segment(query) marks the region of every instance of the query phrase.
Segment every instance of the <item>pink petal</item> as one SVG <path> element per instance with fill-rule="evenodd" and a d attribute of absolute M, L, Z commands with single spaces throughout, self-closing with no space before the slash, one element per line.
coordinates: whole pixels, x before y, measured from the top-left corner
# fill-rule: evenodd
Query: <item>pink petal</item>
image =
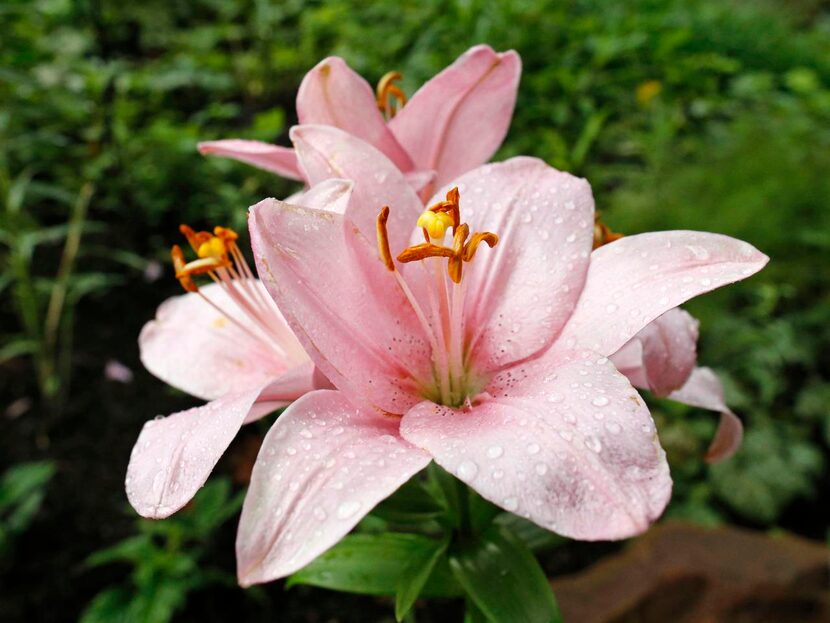
<path fill-rule="evenodd" d="M 436 172 L 432 170 L 417 170 L 405 174 L 405 178 L 412 188 L 425 203 L 432 193 L 436 178 Z"/>
<path fill-rule="evenodd" d="M 197 145 L 200 153 L 207 155 L 215 155 L 231 158 L 290 179 L 302 180 L 302 176 L 298 168 L 295 154 L 293 149 L 259 141 L 236 139 L 226 139 L 215 141 L 202 142 Z"/>
<path fill-rule="evenodd" d="M 718 462 L 730 458 L 738 449 L 742 443 L 743 433 L 743 427 L 739 418 L 733 414 L 725 403 L 722 386 L 716 374 L 709 368 L 701 367 L 694 370 L 684 386 L 669 395 L 670 399 L 700 408 L 721 412 L 719 426 L 706 454 L 706 461 L 711 462 Z"/>
<path fill-rule="evenodd" d="M 262 385 L 309 361 L 299 342 L 291 335 L 287 325 L 283 325 L 284 337 L 281 342 L 284 353 L 278 352 L 266 339 L 256 340 L 208 304 L 197 293 L 187 293 L 167 300 L 158 308 L 155 319 L 145 325 L 139 337 L 140 356 L 145 367 L 158 378 L 191 395 L 208 400 Z M 256 333 L 254 326 L 218 284 L 211 284 L 200 289 L 202 293 L 245 326 Z"/>
<path fill-rule="evenodd" d="M 626 345 L 611 357 L 617 368 L 626 375 L 634 385 L 649 390 L 657 396 L 664 397 L 682 386 L 686 382 L 695 366 L 697 358 L 698 321 L 682 309 L 676 308 L 665 313 L 647 325 Z M 637 341 L 640 345 L 641 359 L 636 364 L 636 369 L 632 369 L 630 361 L 625 361 L 625 351 L 631 352 L 629 345 Z"/>
<path fill-rule="evenodd" d="M 438 174 L 436 185 L 442 185 L 459 175 L 488 161 L 505 137 L 514 108 L 521 71 L 521 59 L 514 51 L 496 54 L 489 46 L 479 45 L 470 49 L 452 64 L 425 84 L 390 122 L 389 127 L 419 168 L 436 170 Z"/>
<path fill-rule="evenodd" d="M 345 214 L 350 202 L 354 185 L 352 181 L 332 178 L 325 180 L 305 190 L 290 197 L 284 202 L 300 206 L 314 209 L 334 212 L 342 215 Z"/>
<path fill-rule="evenodd" d="M 519 157 L 504 162 L 482 166 L 464 175 L 454 182 L 459 187 L 462 220 L 467 221 L 472 231 L 490 231 L 499 235 L 499 242 L 493 250 L 482 246 L 471 263 L 465 267 L 466 296 L 465 317 L 468 330 L 472 333 L 476 359 L 482 369 L 490 370 L 514 363 L 550 346 L 569 318 L 577 302 L 585 280 L 591 248 L 594 204 L 590 187 L 585 180 L 560 172 L 538 159 Z M 444 196 L 441 192 L 432 201 Z"/>
<path fill-rule="evenodd" d="M 648 324 L 667 311 L 694 297 L 727 284 L 744 279 L 757 272 L 766 264 L 769 258 L 747 243 L 723 235 L 688 231 L 667 231 L 628 236 L 597 249 L 592 254 L 587 279 L 576 309 L 552 350 L 584 348 L 610 356 Z"/>
<path fill-rule="evenodd" d="M 402 413 L 418 400 L 413 378 L 424 379 L 430 375 L 430 347 L 414 313 L 401 292 L 393 276 L 377 257 L 377 252 L 342 215 L 293 206 L 274 200 L 265 200 L 252 208 L 249 221 L 253 250 L 259 274 L 306 350 L 325 376 L 356 401 L 366 401 L 390 413 Z"/>
<path fill-rule="evenodd" d="M 411 159 L 392 134 L 378 108 L 372 87 L 339 57 L 329 57 L 322 61 L 306 74 L 300 86 L 297 96 L 297 113 L 300 124 L 315 124 L 333 126 L 373 145 L 382 152 L 403 172 L 412 169 Z"/>
<path fill-rule="evenodd" d="M 238 582 L 243 586 L 270 581 L 288 575 L 301 568 L 339 541 L 376 505 L 429 463 L 430 456 L 399 438 L 397 418 L 385 417 L 370 410 L 352 406 L 340 392 L 323 390 L 306 395 L 288 408 L 275 423 L 264 440 L 256 462 L 242 512 L 237 539 Z"/>
<path fill-rule="evenodd" d="M 593 355 L 550 369 L 532 364 L 503 374 L 488 390 L 492 397 L 483 397 L 469 410 L 454 410 L 424 401 L 408 412 L 400 423 L 403 438 L 431 453 L 435 461 L 492 502 L 539 525 L 569 537 L 585 540 L 622 539 L 641 533 L 661 514 L 671 494 L 671 481 L 665 455 L 658 442 L 655 427 L 646 406 L 625 378 L 604 358 Z"/>
<path fill-rule="evenodd" d="M 221 456 L 230 444 L 260 395 L 262 386 L 225 396 L 199 407 L 176 413 L 167 417 L 146 422 L 132 451 L 125 484 L 129 501 L 138 513 L 148 518 L 164 518 L 182 508 L 203 485 Z"/>
<path fill-rule="evenodd" d="M 407 243 L 423 207 L 421 201 L 404 176 L 391 161 L 371 145 L 335 127 L 319 126 L 296 126 L 290 130 L 290 136 L 295 146 L 301 167 L 305 172 L 309 183 L 313 185 L 332 178 L 348 179 L 354 182 L 353 194 L 346 214 L 352 223 L 357 225 L 368 240 L 376 240 L 376 219 L 383 206 L 388 205 L 392 208 L 387 226 L 392 250 L 403 249 Z"/>

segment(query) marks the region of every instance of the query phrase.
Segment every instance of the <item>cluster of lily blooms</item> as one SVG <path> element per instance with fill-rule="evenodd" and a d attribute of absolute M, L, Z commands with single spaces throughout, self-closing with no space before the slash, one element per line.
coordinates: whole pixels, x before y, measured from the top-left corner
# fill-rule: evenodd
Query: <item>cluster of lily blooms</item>
<path fill-rule="evenodd" d="M 724 403 L 721 385 L 711 369 L 696 366 L 697 321 L 678 307 L 690 298 L 755 274 L 769 259 L 747 243 L 717 234 L 677 230 L 620 237 L 597 219 L 589 183 L 528 156 L 485 165 L 504 139 L 514 108 L 521 70 L 519 55 L 477 45 L 420 88 L 408 102 L 393 73 L 383 78 L 376 92 L 340 58 L 325 58 L 305 76 L 297 96 L 298 125 L 289 131 L 293 148 L 235 139 L 201 143 L 201 152 L 235 159 L 304 183 L 304 190 L 283 201 L 267 198 L 249 209 L 249 227 L 256 273 L 248 266 L 233 230 L 198 232 L 181 227 L 193 253 L 173 247 L 174 271 L 187 293 L 164 302 L 139 336 L 143 364 L 160 379 L 208 403 L 146 423 L 132 453 L 125 484 L 130 502 L 141 515 L 161 519 L 183 507 L 200 488 L 241 427 L 284 406 L 259 450 L 242 512 L 237 539 L 238 578 L 242 585 L 271 581 L 297 571 L 348 533 L 373 507 L 433 460 L 498 506 L 563 535 L 584 540 L 622 539 L 643 532 L 662 512 L 672 492 L 669 470 L 652 418 L 637 389 L 721 413 L 720 426 L 706 457 L 713 462 L 730 456 L 741 442 L 742 427 Z"/>

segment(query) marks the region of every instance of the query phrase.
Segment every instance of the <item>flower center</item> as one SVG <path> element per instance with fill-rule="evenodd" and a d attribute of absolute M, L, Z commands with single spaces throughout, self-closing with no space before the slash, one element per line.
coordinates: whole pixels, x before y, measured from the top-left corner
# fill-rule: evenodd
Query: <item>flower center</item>
<path fill-rule="evenodd" d="M 402 73 L 395 71 L 390 71 L 381 78 L 376 88 L 376 99 L 379 110 L 382 112 L 387 120 L 392 119 L 400 108 L 406 104 L 407 98 L 403 90 L 394 83 L 403 78 Z"/>
<path fill-rule="evenodd" d="M 464 311 L 467 282 L 463 280 L 465 264 L 472 262 L 482 242 L 493 248 L 500 240 L 496 234 L 489 232 L 476 232 L 471 235 L 469 226 L 460 220 L 460 196 L 457 187 L 446 194 L 446 199 L 433 205 L 420 215 L 416 224 L 423 232 L 425 242 L 408 247 L 398 254 L 397 261 L 401 263 L 423 262 L 427 274 L 426 307 L 418 300 L 397 268 L 390 250 L 386 224 L 389 216 L 389 206 L 384 206 L 377 219 L 377 234 L 380 257 L 389 271 L 394 273 L 399 286 L 415 312 L 430 342 L 432 354 L 432 378 L 421 384 L 425 398 L 444 405 L 457 407 L 469 402 L 481 389 L 482 379 L 471 369 L 469 342 Z M 452 245 L 444 246 L 444 239 L 451 227 Z M 447 261 L 446 272 L 443 267 L 445 257 Z"/>
<path fill-rule="evenodd" d="M 282 356 L 291 359 L 297 358 L 301 353 L 289 348 L 296 340 L 282 319 L 274 303 L 253 274 L 236 242 L 238 235 L 232 229 L 216 226 L 212 233 L 204 231 L 195 231 L 187 225 L 181 225 L 180 230 L 197 256 L 195 260 L 186 263 L 181 247 L 174 245 L 170 250 L 176 277 L 186 291 L 198 294 L 202 299 L 225 318 L 259 343 L 264 342 Z M 206 275 L 224 291 L 228 299 L 208 296 L 192 278 Z"/>

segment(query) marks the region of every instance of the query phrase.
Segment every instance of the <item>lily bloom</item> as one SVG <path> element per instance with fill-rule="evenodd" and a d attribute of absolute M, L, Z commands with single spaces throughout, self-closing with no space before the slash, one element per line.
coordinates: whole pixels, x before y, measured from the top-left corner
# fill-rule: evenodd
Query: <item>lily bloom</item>
<path fill-rule="evenodd" d="M 374 146 L 389 158 L 402 172 L 411 174 L 410 181 L 418 189 L 426 185 L 440 186 L 459 175 L 488 161 L 504 139 L 513 113 L 521 71 L 521 61 L 516 51 L 497 53 L 484 44 L 468 50 L 452 64 L 422 86 L 407 103 L 405 93 L 394 83 L 402 76 L 397 72 L 391 72 L 382 78 L 375 93 L 369 84 L 339 57 L 327 57 L 306 74 L 297 93 L 296 107 L 299 123 L 325 125 L 337 127 Z M 257 141 L 230 139 L 199 143 L 200 153 L 229 157 L 292 179 L 308 181 L 293 149 Z"/>
<path fill-rule="evenodd" d="M 312 391 L 290 405 L 267 434 L 253 471 L 237 537 L 238 578 L 242 586 L 272 580 L 298 570 L 342 538 L 367 512 L 433 460 L 498 506 L 563 535 L 588 540 L 625 538 L 642 532 L 663 510 L 672 492 L 669 470 L 648 410 L 629 381 L 608 359 L 649 323 L 690 298 L 758 272 L 768 259 L 747 243 L 716 234 L 676 231 L 629 236 L 592 251 L 594 205 L 588 182 L 553 169 L 540 160 L 523 157 L 475 168 L 438 193 L 427 210 L 395 170 L 380 184 L 368 176 L 356 177 L 353 197 L 344 212 L 316 210 L 267 199 L 250 209 L 249 224 L 258 273 L 310 357 L 337 389 Z M 387 173 L 387 158 L 368 147 L 353 165 Z M 365 202 L 365 197 L 383 198 L 383 203 Z"/>
<path fill-rule="evenodd" d="M 685 404 L 719 412 L 721 416 L 717 432 L 706 454 L 706 461 L 717 462 L 730 458 L 741 445 L 743 434 L 742 422 L 726 405 L 721 384 L 715 373 L 709 368 L 696 366 L 697 358 L 698 321 L 682 309 L 677 308 L 668 311 L 645 327 L 610 358 L 617 369 L 625 375 L 635 387 L 648 390 L 658 397 L 665 397 Z"/>
<path fill-rule="evenodd" d="M 173 246 L 172 255 L 176 276 L 187 293 L 167 300 L 159 307 L 155 319 L 145 325 L 139 337 L 141 361 L 152 374 L 182 391 L 207 401 L 205 405 L 146 422 L 133 449 L 125 483 L 129 501 L 141 516 L 163 519 L 184 506 L 202 485 L 243 424 L 252 422 L 314 389 L 331 385 L 320 375 L 260 282 L 255 278 L 237 244 L 237 233 L 219 226 L 212 232 L 196 232 L 184 225 L 180 227 L 198 258 L 186 263 L 181 247 Z M 329 209 L 344 209 L 351 192 L 351 183 L 334 181 L 320 185 L 299 199 L 306 205 L 324 205 Z M 214 282 L 200 287 L 194 278 L 205 275 Z"/>

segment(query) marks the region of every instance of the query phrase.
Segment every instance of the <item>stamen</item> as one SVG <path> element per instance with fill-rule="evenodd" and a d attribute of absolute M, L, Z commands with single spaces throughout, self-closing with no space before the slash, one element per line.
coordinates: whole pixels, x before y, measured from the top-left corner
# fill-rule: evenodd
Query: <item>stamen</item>
<path fill-rule="evenodd" d="M 417 226 L 421 228 L 427 241 L 404 248 L 397 256 L 397 261 L 404 263 L 427 260 L 427 273 L 434 281 L 434 287 L 424 288 L 429 300 L 429 319 L 402 275 L 396 268 L 391 253 L 387 231 L 389 207 L 384 206 L 377 218 L 377 232 L 379 255 L 387 269 L 393 272 L 402 291 L 414 310 L 429 340 L 432 351 L 434 385 L 427 385 L 427 397 L 450 406 L 459 406 L 480 390 L 479 381 L 467 367 L 465 349 L 469 348 L 468 338 L 464 324 L 465 295 L 467 283 L 463 281 L 464 263 L 472 261 L 479 246 L 484 243 L 493 248 L 499 241 L 499 237 L 493 232 L 476 232 L 471 235 L 470 226 L 460 220 L 460 196 L 457 188 L 453 188 L 446 194 L 446 200 L 436 203 L 419 216 Z M 447 230 L 453 227 L 453 238 L 450 247 L 443 244 Z M 447 273 L 452 283 L 448 281 L 440 265 L 443 258 L 447 258 Z"/>
<path fill-rule="evenodd" d="M 376 90 L 376 99 L 378 108 L 385 116 L 387 120 L 392 119 L 396 114 L 398 110 L 406 104 L 407 98 L 403 90 L 394 83 L 403 79 L 402 73 L 395 71 L 391 71 L 384 75 L 378 83 Z"/>
<path fill-rule="evenodd" d="M 204 231 L 197 232 L 185 224 L 179 228 L 199 258 L 186 263 L 181 247 L 174 245 L 170 251 L 176 277 L 186 292 L 196 293 L 215 310 L 256 341 L 268 340 L 272 347 L 283 356 L 294 356 L 286 350 L 285 344 L 291 344 L 293 336 L 283 324 L 273 302 L 265 295 L 235 242 L 238 238 L 237 233 L 228 228 L 216 227 L 212 233 Z M 205 274 L 224 291 L 232 302 L 231 308 L 223 308 L 205 294 L 192 277 Z M 239 318 L 247 318 L 249 322 L 242 322 Z"/>
<path fill-rule="evenodd" d="M 466 247 L 465 252 L 464 261 L 469 262 L 474 258 L 477 249 L 480 243 L 484 242 L 491 248 L 495 247 L 499 240 L 498 235 L 490 232 L 475 232 L 472 236 Z"/>
<path fill-rule="evenodd" d="M 378 246 L 380 256 L 388 270 L 394 272 L 395 268 L 391 254 L 387 229 L 387 223 L 390 210 L 388 206 L 384 206 L 377 218 L 376 227 Z"/>
<path fill-rule="evenodd" d="M 593 245 L 592 249 L 596 249 L 623 237 L 623 234 L 615 233 L 606 225 L 602 222 L 599 212 L 596 211 L 593 235 Z"/>

